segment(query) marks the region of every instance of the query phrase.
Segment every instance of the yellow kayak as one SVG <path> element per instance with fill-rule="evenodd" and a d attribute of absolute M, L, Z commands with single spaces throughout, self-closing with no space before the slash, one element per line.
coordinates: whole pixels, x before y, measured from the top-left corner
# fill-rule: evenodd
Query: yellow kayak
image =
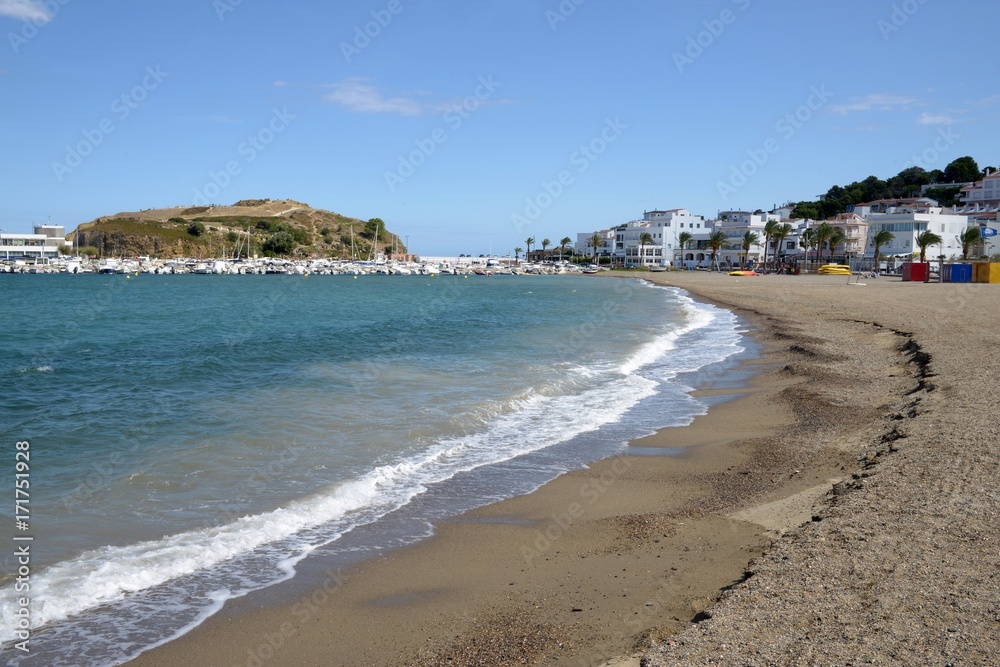
<path fill-rule="evenodd" d="M 851 271 L 850 266 L 846 265 L 829 264 L 820 267 L 817 271 L 818 274 L 823 275 L 851 275 Z"/>

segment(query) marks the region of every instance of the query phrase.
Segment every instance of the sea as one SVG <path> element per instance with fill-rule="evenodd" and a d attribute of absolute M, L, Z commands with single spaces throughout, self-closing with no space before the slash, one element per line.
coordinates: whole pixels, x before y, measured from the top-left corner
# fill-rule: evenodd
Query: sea
<path fill-rule="evenodd" d="M 729 382 L 753 349 L 735 314 L 641 280 L 564 276 L 404 276 L 0 275 L 0 414 L 6 511 L 1 514 L 0 657 L 8 665 L 117 665 L 193 629 L 231 600 L 291 579 L 309 557 L 354 563 L 433 535 L 433 523 L 495 501 L 530 492 L 559 475 L 626 451 L 629 441 L 667 427 L 684 426 L 709 409 L 708 399 L 691 397 L 692 389 Z M 18 495 L 15 479 L 31 482 Z"/>

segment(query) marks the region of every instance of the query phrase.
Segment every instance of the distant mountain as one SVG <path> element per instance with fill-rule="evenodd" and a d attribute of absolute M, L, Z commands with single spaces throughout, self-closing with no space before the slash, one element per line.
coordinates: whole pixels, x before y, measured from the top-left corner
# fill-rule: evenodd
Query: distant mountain
<path fill-rule="evenodd" d="M 398 237 L 388 232 L 380 218 L 366 221 L 311 207 L 307 204 L 290 200 L 242 200 L 230 206 L 178 207 L 116 213 L 81 225 L 67 236 L 67 240 L 77 240 L 81 248 L 92 248 L 91 252 L 101 256 L 205 257 L 266 255 L 274 256 L 351 258 L 353 228 L 354 257 L 367 258 L 374 241 L 379 251 L 391 251 L 394 245 L 399 255 L 406 252 Z"/>

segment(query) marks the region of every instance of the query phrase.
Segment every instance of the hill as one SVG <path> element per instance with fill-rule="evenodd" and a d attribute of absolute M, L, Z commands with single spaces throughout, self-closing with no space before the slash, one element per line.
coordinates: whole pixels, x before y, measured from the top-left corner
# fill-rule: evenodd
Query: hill
<path fill-rule="evenodd" d="M 906 168 L 897 175 L 885 180 L 873 176 L 841 186 L 833 185 L 819 201 L 799 201 L 792 213 L 791 218 L 827 219 L 845 211 L 848 206 L 880 199 L 919 197 L 924 186 L 931 186 L 926 191 L 926 196 L 936 200 L 941 205 L 947 207 L 958 205 L 961 186 L 969 182 L 974 182 L 982 178 L 985 172 L 996 169 L 991 167 L 981 170 L 975 159 L 970 156 L 965 156 L 952 161 L 943 171 L 937 169 L 930 171 L 918 166 Z"/>
<path fill-rule="evenodd" d="M 378 251 L 391 251 L 394 246 L 400 255 L 406 252 L 398 236 L 388 232 L 379 218 L 366 221 L 311 207 L 305 203 L 288 200 L 241 200 L 230 206 L 177 207 L 126 212 L 101 217 L 81 225 L 67 236 L 67 240 L 77 238 L 81 248 L 92 248 L 94 253 L 103 256 L 206 257 L 262 255 L 266 256 L 351 258 L 353 229 L 354 257 L 368 257 L 374 242 Z"/>

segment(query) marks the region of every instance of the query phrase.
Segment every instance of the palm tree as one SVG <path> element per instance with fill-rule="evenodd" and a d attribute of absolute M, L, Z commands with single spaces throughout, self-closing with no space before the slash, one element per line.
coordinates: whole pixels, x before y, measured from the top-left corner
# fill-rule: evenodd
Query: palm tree
<path fill-rule="evenodd" d="M 533 237 L 529 237 L 525 242 L 527 247 L 526 258 L 527 260 L 527 255 L 530 254 L 531 250 L 531 246 L 535 244 L 535 238 Z"/>
<path fill-rule="evenodd" d="M 551 245 L 551 240 L 547 238 L 542 239 L 543 253 L 543 260 L 548 246 Z"/>
<path fill-rule="evenodd" d="M 833 263 L 834 252 L 837 246 L 846 241 L 847 238 L 845 233 L 840 227 L 834 227 L 832 232 L 829 237 L 828 241 L 830 252 L 830 262 Z"/>
<path fill-rule="evenodd" d="M 828 240 L 832 235 L 834 230 L 833 226 L 826 222 L 822 222 L 815 230 L 815 239 L 817 250 L 817 261 L 821 261 L 822 252 Z"/>
<path fill-rule="evenodd" d="M 872 238 L 871 245 L 875 248 L 874 257 L 874 269 L 877 275 L 879 270 L 881 250 L 882 245 L 888 245 L 895 237 L 890 231 L 883 229 L 876 233 Z"/>
<path fill-rule="evenodd" d="M 772 235 L 775 240 L 775 251 L 773 257 L 775 261 L 783 254 L 781 247 L 786 237 L 792 234 L 794 230 L 790 224 L 786 223 L 782 223 L 772 230 Z"/>
<path fill-rule="evenodd" d="M 523 251 L 524 250 L 520 247 L 515 247 L 514 252 L 515 250 L 515 263 L 519 263 L 518 256 L 519 258 L 519 253 Z"/>
<path fill-rule="evenodd" d="M 717 254 L 719 250 L 728 247 L 728 237 L 722 230 L 713 231 L 708 239 L 707 245 L 712 249 L 712 262 L 713 266 L 717 266 Z"/>
<path fill-rule="evenodd" d="M 649 232 L 645 232 L 641 234 L 639 239 L 640 243 L 640 255 L 639 264 L 645 264 L 644 248 L 646 244 L 651 244 L 655 241 L 652 236 Z"/>
<path fill-rule="evenodd" d="M 573 240 L 569 237 L 563 237 L 560 242 L 560 261 L 562 261 L 565 250 L 566 245 L 570 244 Z"/>
<path fill-rule="evenodd" d="M 741 243 L 744 256 L 742 266 L 748 265 L 748 256 L 751 246 L 759 244 L 760 236 L 755 232 L 747 230 L 743 235 Z"/>
<path fill-rule="evenodd" d="M 800 235 L 799 245 L 805 250 L 805 259 L 807 263 L 809 260 L 809 251 L 815 244 L 815 230 L 811 228 L 806 228 Z"/>
<path fill-rule="evenodd" d="M 694 238 L 692 234 L 686 231 L 682 232 L 678 235 L 678 241 L 682 254 L 681 259 L 683 263 L 684 260 L 684 251 L 686 250 L 687 246 Z"/>
<path fill-rule="evenodd" d="M 604 241 L 603 235 L 596 231 L 589 239 L 588 243 L 595 250 L 593 255 L 595 264 L 599 263 L 598 262 L 598 249 Z"/>
<path fill-rule="evenodd" d="M 979 243 L 982 237 L 981 237 L 980 227 L 969 227 L 961 233 L 959 237 L 959 240 L 962 245 L 962 253 L 963 261 L 967 260 L 971 248 Z"/>
<path fill-rule="evenodd" d="M 765 241 L 763 262 L 766 267 L 767 261 L 768 251 L 771 239 L 774 237 L 774 233 L 780 224 L 778 221 L 771 220 L 767 222 L 764 228 L 764 237 Z M 775 258 L 777 255 L 778 245 L 776 243 L 775 248 Z"/>
<path fill-rule="evenodd" d="M 920 262 L 923 263 L 926 261 L 926 251 L 929 246 L 941 244 L 943 240 L 941 236 L 929 230 L 926 230 L 917 235 L 916 242 L 920 249 Z"/>

